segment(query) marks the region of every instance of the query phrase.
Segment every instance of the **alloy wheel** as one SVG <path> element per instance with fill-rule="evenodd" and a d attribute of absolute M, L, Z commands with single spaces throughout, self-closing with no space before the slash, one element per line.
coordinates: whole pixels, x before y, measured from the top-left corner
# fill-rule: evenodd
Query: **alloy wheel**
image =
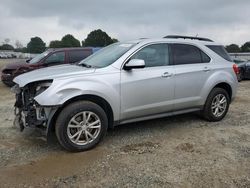
<path fill-rule="evenodd" d="M 216 95 L 212 101 L 211 110 L 212 108 L 212 113 L 215 117 L 219 117 L 223 115 L 225 112 L 227 108 L 228 103 L 227 100 L 226 96 L 223 94 L 219 94 L 217 95 Z"/>
<path fill-rule="evenodd" d="M 71 118 L 68 124 L 67 129 L 67 135 L 71 142 L 78 145 L 86 145 L 92 142 L 97 138 L 100 133 L 101 129 L 101 121 L 99 117 L 94 113 L 90 111 L 84 111 L 79 113 L 78 113 Z"/>

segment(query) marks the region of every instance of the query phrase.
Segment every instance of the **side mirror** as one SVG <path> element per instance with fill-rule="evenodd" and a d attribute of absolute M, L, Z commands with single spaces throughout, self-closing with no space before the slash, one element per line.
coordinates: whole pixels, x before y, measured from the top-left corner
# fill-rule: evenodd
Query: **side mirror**
<path fill-rule="evenodd" d="M 28 63 L 29 63 L 32 58 L 30 58 L 25 61 Z"/>
<path fill-rule="evenodd" d="M 127 70 L 136 69 L 140 68 L 144 68 L 145 66 L 145 61 L 141 59 L 133 59 L 131 60 L 127 63 L 125 64 L 124 69 Z"/>

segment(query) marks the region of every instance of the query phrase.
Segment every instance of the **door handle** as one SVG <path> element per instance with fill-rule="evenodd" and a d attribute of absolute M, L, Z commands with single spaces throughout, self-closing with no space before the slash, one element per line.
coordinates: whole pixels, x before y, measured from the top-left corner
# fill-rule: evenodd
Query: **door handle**
<path fill-rule="evenodd" d="M 164 72 L 162 75 L 162 77 L 172 77 L 173 75 L 173 73 Z"/>
<path fill-rule="evenodd" d="M 205 72 L 209 72 L 211 69 L 208 67 L 204 67 L 203 71 Z"/>

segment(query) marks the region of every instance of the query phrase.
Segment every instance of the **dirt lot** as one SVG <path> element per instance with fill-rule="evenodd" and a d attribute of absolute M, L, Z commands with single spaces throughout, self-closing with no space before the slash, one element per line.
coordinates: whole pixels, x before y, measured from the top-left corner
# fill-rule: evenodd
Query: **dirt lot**
<path fill-rule="evenodd" d="M 222 122 L 212 123 L 207 122 L 192 114 L 185 115 L 119 126 L 109 131 L 103 142 L 96 148 L 90 151 L 81 153 L 70 153 L 63 151 L 56 142 L 48 144 L 42 139 L 38 131 L 26 130 L 22 133 L 12 125 L 13 119 L 13 110 L 14 96 L 1 82 L 0 84 L 0 187 L 119 187 L 226 187 L 240 187 L 245 188 L 250 187 L 250 81 L 243 81 L 240 85 L 237 97 L 231 106 L 228 115 Z M 0 61 L 1 66 L 8 61 Z"/>

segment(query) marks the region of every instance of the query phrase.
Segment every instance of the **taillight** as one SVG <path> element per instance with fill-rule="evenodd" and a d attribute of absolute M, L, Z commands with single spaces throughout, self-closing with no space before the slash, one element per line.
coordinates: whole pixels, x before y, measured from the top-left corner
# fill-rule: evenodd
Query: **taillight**
<path fill-rule="evenodd" d="M 240 70 L 237 64 L 233 64 L 233 69 L 236 75 L 240 74 Z"/>

